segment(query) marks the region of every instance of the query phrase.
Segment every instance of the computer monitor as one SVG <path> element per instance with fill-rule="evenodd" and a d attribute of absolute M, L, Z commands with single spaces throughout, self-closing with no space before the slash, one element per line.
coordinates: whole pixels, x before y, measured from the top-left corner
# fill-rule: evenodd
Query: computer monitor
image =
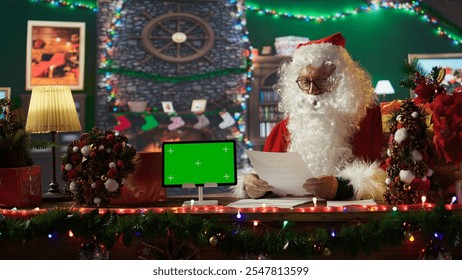
<path fill-rule="evenodd" d="M 213 141 L 194 141 L 162 142 L 162 187 L 181 187 L 186 188 L 197 187 L 199 194 L 199 201 L 190 200 L 182 205 L 189 205 L 193 203 L 196 205 L 217 205 L 218 201 L 203 201 L 203 187 L 212 187 L 228 185 L 235 185 L 237 181 L 236 144 L 235 140 L 217 140 Z"/>

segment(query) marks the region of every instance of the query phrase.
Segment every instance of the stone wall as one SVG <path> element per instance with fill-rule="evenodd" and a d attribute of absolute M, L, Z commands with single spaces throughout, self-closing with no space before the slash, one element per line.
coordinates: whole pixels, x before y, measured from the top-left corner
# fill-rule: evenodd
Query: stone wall
<path fill-rule="evenodd" d="M 237 125 L 222 130 L 219 126 L 223 119 L 218 112 L 227 111 L 236 118 L 243 113 L 239 95 L 245 90 L 245 73 L 235 69 L 246 69 L 246 60 L 244 53 L 248 43 L 243 40 L 244 31 L 237 24 L 235 1 L 222 0 L 198 1 L 174 1 L 130 0 L 124 1 L 122 6 L 117 7 L 113 1 L 100 0 L 98 22 L 99 45 L 100 59 L 107 50 L 107 38 L 111 36 L 111 27 L 120 12 L 119 23 L 114 29 L 117 34 L 112 38 L 110 55 L 112 64 L 107 68 L 120 70 L 111 72 L 111 89 L 107 85 L 107 74 L 100 69 L 98 76 L 96 126 L 103 128 L 112 128 L 118 123 L 114 115 L 128 112 L 127 101 L 148 101 L 147 109 L 159 122 L 159 127 L 167 126 L 171 122 L 170 117 L 162 111 L 162 101 L 172 101 L 175 111 L 185 120 L 185 127 L 192 126 L 199 120 L 190 111 L 193 99 L 207 99 L 206 115 L 211 123 L 205 129 L 212 139 L 224 139 L 236 134 Z M 183 63 L 168 62 L 151 54 L 142 43 L 141 34 L 146 27 L 160 17 L 168 15 L 191 15 L 199 17 L 211 27 L 215 38 L 213 48 L 202 57 L 192 61 Z M 191 38 L 201 31 L 201 27 L 189 22 L 182 26 L 182 31 L 188 29 Z M 139 132 L 143 120 L 136 120 L 136 116 L 131 116 L 132 128 L 127 133 Z M 165 20 L 159 28 L 172 31 L 175 27 L 175 22 Z M 175 57 L 177 43 L 172 43 L 167 54 Z M 159 49 L 169 41 L 157 43 L 154 38 L 151 45 Z M 188 55 L 195 52 L 185 49 L 179 55 Z M 200 49 L 200 43 L 192 41 L 193 47 Z"/>

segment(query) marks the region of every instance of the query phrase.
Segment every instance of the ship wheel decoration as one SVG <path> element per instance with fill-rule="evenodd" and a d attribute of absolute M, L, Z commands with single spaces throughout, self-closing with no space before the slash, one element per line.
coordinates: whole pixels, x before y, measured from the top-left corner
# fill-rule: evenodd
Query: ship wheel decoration
<path fill-rule="evenodd" d="M 198 59 L 203 58 L 213 64 L 213 60 L 206 54 L 212 49 L 215 39 L 215 35 L 213 30 L 207 22 L 209 16 L 202 18 L 191 14 L 179 12 L 169 13 L 154 18 L 145 12 L 144 14 L 149 20 L 142 31 L 140 38 L 144 48 L 149 54 L 140 62 L 143 64 L 155 57 L 165 61 L 177 64 L 177 72 L 178 74 L 180 64 L 190 62 Z"/>

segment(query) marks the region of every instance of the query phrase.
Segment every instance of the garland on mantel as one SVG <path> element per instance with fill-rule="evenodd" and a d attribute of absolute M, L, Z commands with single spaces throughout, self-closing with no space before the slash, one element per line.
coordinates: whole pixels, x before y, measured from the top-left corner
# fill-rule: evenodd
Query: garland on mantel
<path fill-rule="evenodd" d="M 448 210 L 445 204 L 438 204 L 430 211 L 392 211 L 381 218 L 371 219 L 363 223 L 357 221 L 334 228 L 318 228 L 312 231 L 296 229 L 296 222 L 282 221 L 280 226 L 274 227 L 275 222 L 244 221 L 238 218 L 233 222 L 219 222 L 216 217 L 206 218 L 188 213 L 179 214 L 171 211 L 143 211 L 132 214 L 122 214 L 115 211 L 102 211 L 95 209 L 89 212 L 81 212 L 70 209 L 52 208 L 43 213 L 26 217 L 22 214 L 14 215 L 0 215 L 0 241 L 21 240 L 26 244 L 33 239 L 48 235 L 51 243 L 58 234 L 81 239 L 85 242 L 95 242 L 105 245 L 109 250 L 119 238 L 127 248 L 137 238 L 147 241 L 153 241 L 165 238 L 167 233 L 172 232 L 178 240 L 191 241 L 198 247 L 210 246 L 218 248 L 223 253 L 278 255 L 306 258 L 327 257 L 332 253 L 345 252 L 352 256 L 377 252 L 384 248 L 401 245 L 419 240 L 431 245 L 433 252 L 436 245 L 439 249 L 437 253 L 460 246 L 460 240 L 462 232 L 462 221 L 460 216 L 453 211 Z M 425 251 L 424 247 L 421 252 L 416 252 L 416 255 Z"/>
<path fill-rule="evenodd" d="M 119 74 L 132 77 L 152 80 L 158 82 L 167 82 L 174 83 L 189 82 L 194 81 L 226 75 L 233 74 L 242 74 L 247 72 L 249 70 L 246 68 L 231 68 L 212 71 L 195 75 L 181 76 L 176 76 L 174 77 L 170 76 L 166 76 L 155 74 L 146 73 L 144 72 L 131 70 L 123 68 L 99 68 L 98 71 L 99 74 L 104 74 L 108 73 L 113 74 Z"/>

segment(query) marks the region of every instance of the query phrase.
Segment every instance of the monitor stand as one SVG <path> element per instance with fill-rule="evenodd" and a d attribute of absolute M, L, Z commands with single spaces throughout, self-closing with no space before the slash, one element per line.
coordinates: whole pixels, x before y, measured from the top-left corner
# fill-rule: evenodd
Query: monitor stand
<path fill-rule="evenodd" d="M 205 183 L 204 186 L 197 186 L 194 184 L 183 184 L 182 187 L 185 188 L 197 188 L 198 192 L 198 200 L 196 200 L 192 199 L 188 201 L 183 201 L 185 202 L 181 205 L 184 207 L 191 206 L 191 207 L 196 206 L 213 206 L 218 205 L 218 200 L 204 200 L 203 197 L 203 188 L 206 187 L 217 187 L 217 183 Z"/>

